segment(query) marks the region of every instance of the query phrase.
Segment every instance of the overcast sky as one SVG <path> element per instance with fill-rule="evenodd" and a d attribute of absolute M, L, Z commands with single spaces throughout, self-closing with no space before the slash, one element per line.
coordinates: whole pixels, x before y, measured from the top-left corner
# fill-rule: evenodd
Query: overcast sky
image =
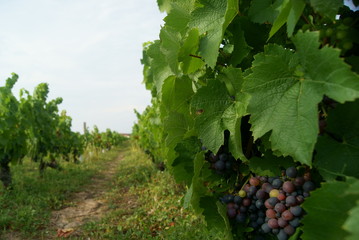
<path fill-rule="evenodd" d="M 150 92 L 146 91 L 142 81 L 142 66 L 140 62 L 142 54 L 142 43 L 158 39 L 159 32 L 165 15 L 160 13 L 157 7 L 156 0 L 66 0 L 0 0 L 0 85 L 4 85 L 4 80 L 14 72 L 20 76 L 13 93 L 18 97 L 19 89 L 24 88 L 32 92 L 35 86 L 43 81 L 49 83 L 50 91 L 49 100 L 61 96 L 64 100 L 59 108 L 67 110 L 68 114 L 73 118 L 73 130 L 82 132 L 84 121 L 91 129 L 96 124 L 102 132 L 107 128 L 126 133 L 131 132 L 132 126 L 136 119 L 133 109 L 135 108 L 141 112 L 150 104 Z"/>

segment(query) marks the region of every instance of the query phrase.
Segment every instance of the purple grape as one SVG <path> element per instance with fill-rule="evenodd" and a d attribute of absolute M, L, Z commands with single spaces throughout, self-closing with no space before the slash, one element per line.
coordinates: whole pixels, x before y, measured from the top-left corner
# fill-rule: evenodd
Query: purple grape
<path fill-rule="evenodd" d="M 299 226 L 300 226 L 300 219 L 297 217 L 295 218 L 288 223 L 295 228 Z"/>
<path fill-rule="evenodd" d="M 271 229 L 267 223 L 263 223 L 265 224 L 262 224 L 261 228 L 264 233 L 268 233 L 271 232 Z"/>
<path fill-rule="evenodd" d="M 289 206 L 293 206 L 297 205 L 297 200 L 295 196 L 288 196 L 285 201 L 287 202 L 285 203 Z"/>
<path fill-rule="evenodd" d="M 265 222 L 263 217 L 258 217 L 257 222 L 257 224 L 261 225 Z"/>
<path fill-rule="evenodd" d="M 242 198 L 239 196 L 234 196 L 233 201 L 235 202 L 233 203 L 240 204 L 242 203 Z"/>
<path fill-rule="evenodd" d="M 288 193 L 292 193 L 295 189 L 295 188 L 294 184 L 290 181 L 285 181 L 287 182 L 284 182 L 282 187 L 284 192 Z"/>
<path fill-rule="evenodd" d="M 234 208 L 230 208 L 227 210 L 227 214 L 229 218 L 233 218 L 236 217 L 237 213 L 235 209 Z"/>
<path fill-rule="evenodd" d="M 302 186 L 305 182 L 305 181 L 304 177 L 299 176 L 301 177 L 296 177 L 294 180 L 294 185 L 298 187 L 298 186 Z"/>
<path fill-rule="evenodd" d="M 241 205 L 239 209 L 240 213 L 246 213 L 247 211 L 247 207 L 246 207 L 242 205 L 242 207 Z"/>
<path fill-rule="evenodd" d="M 295 232 L 295 228 L 293 226 L 289 225 L 288 225 L 284 228 L 284 232 L 288 235 L 290 236 L 294 234 Z"/>
<path fill-rule="evenodd" d="M 259 189 L 256 193 L 256 197 L 259 199 L 265 199 L 267 195 L 267 194 L 263 189 Z"/>
<path fill-rule="evenodd" d="M 283 219 L 284 218 L 280 218 L 279 217 L 278 222 L 279 227 L 283 228 L 288 225 L 288 222 Z"/>
<path fill-rule="evenodd" d="M 288 239 L 288 235 L 285 233 L 283 229 L 281 229 L 277 235 L 278 240 L 287 240 Z"/>
<path fill-rule="evenodd" d="M 255 204 L 258 209 L 259 209 L 263 208 L 264 204 L 264 201 L 260 199 L 256 201 Z"/>
<path fill-rule="evenodd" d="M 216 170 L 223 171 L 225 168 L 225 162 L 223 161 L 217 161 L 216 163 L 215 161 L 214 167 Z"/>
<path fill-rule="evenodd" d="M 293 219 L 294 217 L 292 213 L 288 210 L 285 210 L 282 214 L 282 218 L 287 221 L 289 221 Z"/>
<path fill-rule="evenodd" d="M 313 182 L 309 181 L 308 181 L 304 183 L 303 188 L 304 192 L 309 192 L 315 189 L 315 186 Z"/>
<path fill-rule="evenodd" d="M 236 222 L 240 223 L 244 223 L 246 220 L 246 215 L 241 213 L 239 214 L 237 214 L 236 218 Z"/>
<path fill-rule="evenodd" d="M 251 199 L 249 198 L 244 198 L 242 202 L 243 206 L 247 207 L 251 205 Z"/>
<path fill-rule="evenodd" d="M 279 189 L 282 185 L 283 183 L 283 181 L 279 179 L 274 179 L 272 183 L 272 185 L 275 189 Z"/>
<path fill-rule="evenodd" d="M 228 155 L 225 153 L 223 153 L 219 155 L 219 160 L 224 162 L 228 160 Z"/>
<path fill-rule="evenodd" d="M 254 186 L 250 186 L 252 187 L 249 187 L 248 191 L 248 195 L 251 196 L 255 195 L 257 191 L 257 188 Z"/>
<path fill-rule="evenodd" d="M 230 170 L 232 167 L 232 163 L 230 161 L 226 161 L 228 162 L 225 162 L 225 169 Z"/>
<path fill-rule="evenodd" d="M 285 172 L 288 177 L 291 178 L 295 178 L 297 175 L 297 169 L 294 167 L 290 167 L 288 168 L 287 168 Z"/>
<path fill-rule="evenodd" d="M 279 227 L 277 219 L 273 218 L 271 219 L 269 219 L 268 222 L 268 226 L 273 229 L 278 228 Z"/>
<path fill-rule="evenodd" d="M 222 202 L 227 204 L 228 203 L 233 201 L 234 197 L 233 195 L 228 194 L 224 196 L 223 196 L 221 200 Z"/>
<path fill-rule="evenodd" d="M 278 234 L 280 230 L 277 228 L 276 229 L 272 229 L 272 233 L 276 235 L 277 234 Z"/>
<path fill-rule="evenodd" d="M 274 208 L 274 209 L 277 213 L 281 213 L 285 211 L 286 209 L 285 205 L 282 203 L 277 203 Z"/>
<path fill-rule="evenodd" d="M 302 215 L 303 211 L 303 209 L 299 206 L 295 206 L 290 208 L 290 212 L 295 216 L 298 217 Z"/>

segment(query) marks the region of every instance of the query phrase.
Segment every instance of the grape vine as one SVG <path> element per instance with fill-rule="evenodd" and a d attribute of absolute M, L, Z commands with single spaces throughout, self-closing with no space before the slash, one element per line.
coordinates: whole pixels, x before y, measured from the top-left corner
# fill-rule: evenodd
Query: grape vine
<path fill-rule="evenodd" d="M 210 230 L 223 231 L 224 239 L 313 239 L 355 239 L 359 236 L 353 224 L 358 216 L 359 138 L 359 76 L 358 54 L 359 50 L 359 15 L 341 1 L 307 0 L 157 0 L 160 10 L 167 12 L 158 40 L 144 44 L 142 61 L 145 87 L 152 93 L 152 104 L 141 114 L 137 113 L 138 120 L 133 129 L 134 137 L 142 148 L 151 154 L 155 161 L 163 161 L 177 181 L 187 185 L 188 189 L 183 205 L 193 207 L 198 214 L 204 215 Z M 334 219 L 330 214 L 334 210 L 338 216 Z M 359 5 L 356 0 L 351 5 Z"/>
<path fill-rule="evenodd" d="M 64 110 L 60 113 L 58 106 L 62 103 L 62 98 L 58 98 L 48 101 L 47 97 L 49 92 L 48 84 L 42 83 L 36 86 L 32 95 L 25 89 L 21 89 L 19 100 L 12 94 L 12 89 L 18 79 L 17 74 L 12 74 L 12 77 L 7 79 L 3 87 L 0 88 L 0 180 L 6 189 L 12 189 L 12 178 L 10 169 L 10 165 L 20 163 L 26 156 L 32 160 L 39 163 L 39 169 L 41 176 L 47 167 L 62 170 L 58 160 L 62 159 L 69 162 L 71 158 L 78 164 L 80 156 L 84 153 L 86 147 L 90 147 L 96 151 L 110 150 L 112 146 L 117 146 L 127 139 L 127 138 L 109 129 L 101 133 L 95 125 L 94 131 L 90 133 L 87 128 L 84 135 L 71 130 L 72 120 Z"/>

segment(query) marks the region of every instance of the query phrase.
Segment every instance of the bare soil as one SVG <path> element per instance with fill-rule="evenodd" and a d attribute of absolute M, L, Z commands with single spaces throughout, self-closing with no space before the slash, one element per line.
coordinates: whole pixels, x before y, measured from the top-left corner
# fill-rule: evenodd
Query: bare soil
<path fill-rule="evenodd" d="M 100 172 L 97 176 L 93 177 L 91 181 L 84 188 L 85 190 L 74 194 L 71 198 L 71 202 L 63 209 L 52 212 L 51 225 L 49 231 L 49 235 L 47 239 L 52 239 L 75 236 L 81 236 L 81 231 L 80 227 L 87 222 L 100 220 L 103 215 L 109 210 L 107 204 L 106 193 L 111 188 L 111 184 L 115 181 L 116 170 L 123 156 L 121 153 L 114 161 L 108 162 L 106 168 Z M 126 205 L 128 201 L 135 201 L 129 195 L 129 199 L 123 198 L 122 200 L 124 205 Z M 128 191 L 127 189 L 123 189 L 124 193 Z M 127 196 L 127 193 L 122 196 Z"/>

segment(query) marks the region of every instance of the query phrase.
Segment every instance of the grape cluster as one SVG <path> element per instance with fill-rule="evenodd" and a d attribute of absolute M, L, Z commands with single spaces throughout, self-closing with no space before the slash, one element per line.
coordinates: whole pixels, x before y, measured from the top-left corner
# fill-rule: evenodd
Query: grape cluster
<path fill-rule="evenodd" d="M 227 207 L 227 214 L 231 221 L 238 224 L 246 224 L 259 234 L 275 234 L 279 240 L 285 240 L 295 233 L 296 229 L 300 224 L 300 219 L 303 215 L 304 211 L 300 205 L 315 187 L 314 183 L 311 180 L 310 173 L 305 173 L 304 176 L 298 176 L 296 167 L 290 167 L 283 172 L 282 177 L 271 177 L 257 176 L 249 178 L 249 183 L 245 184 L 239 192 L 233 195 L 229 194 L 222 197 L 221 200 Z"/>
<path fill-rule="evenodd" d="M 207 161 L 210 162 L 211 166 L 210 168 L 216 171 L 217 174 L 228 174 L 232 172 L 236 163 L 236 159 L 229 153 L 224 152 L 216 154 L 210 152 L 209 151 L 206 157 Z"/>

